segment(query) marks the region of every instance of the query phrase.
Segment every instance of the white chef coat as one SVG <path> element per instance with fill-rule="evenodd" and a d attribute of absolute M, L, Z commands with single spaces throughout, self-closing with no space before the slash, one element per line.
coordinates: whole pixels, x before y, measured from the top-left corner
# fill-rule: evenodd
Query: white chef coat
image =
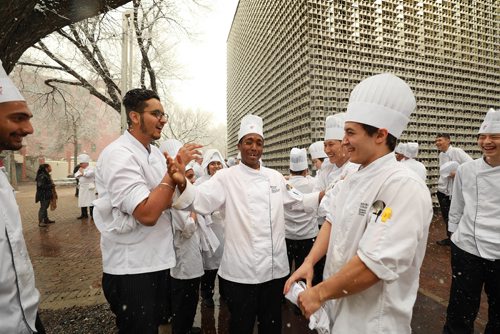
<path fill-rule="evenodd" d="M 405 166 L 409 168 L 413 171 L 425 182 L 426 182 L 427 178 L 427 170 L 424 164 L 412 158 L 407 159 L 403 160 L 400 162 Z"/>
<path fill-rule="evenodd" d="M 94 169 L 88 165 L 81 173 L 79 169 L 74 175 L 75 177 L 79 179 L 79 186 L 78 207 L 87 207 L 92 206 L 92 202 L 97 198 L 96 194 L 95 183 L 95 176 Z"/>
<path fill-rule="evenodd" d="M 285 205 L 284 218 L 285 216 L 285 238 L 293 240 L 302 240 L 315 238 L 318 233 L 318 227 L 316 215 L 306 212 L 303 210 L 294 210 L 292 205 Z M 311 193 L 313 190 L 315 182 L 313 178 L 296 175 L 292 175 L 287 182 L 304 194 Z"/>
<path fill-rule="evenodd" d="M 150 145 L 150 152 L 126 130 L 123 135 L 106 147 L 99 157 L 95 170 L 95 181 L 99 199 L 94 201 L 94 221 L 101 234 L 101 249 L 103 261 L 103 272 L 110 274 L 119 275 L 145 273 L 169 269 L 175 265 L 175 256 L 173 246 L 173 238 L 170 211 L 165 209 L 154 226 L 146 226 L 136 221 L 132 214 L 137 206 L 149 196 L 151 190 L 158 186 L 167 170 L 165 158 L 157 147 Z"/>
<path fill-rule="evenodd" d="M 492 167 L 481 158 L 459 166 L 455 178 L 453 193 L 449 216 L 449 231 L 453 233 L 451 239 L 456 246 L 469 253 L 490 260 L 500 260 L 500 166 Z"/>
<path fill-rule="evenodd" d="M 318 215 L 322 221 L 321 223 L 323 223 L 326 217 L 327 213 L 331 208 L 332 202 L 334 199 L 334 192 L 331 191 L 336 185 L 339 182 L 345 179 L 350 175 L 354 173 L 358 170 L 360 165 L 353 163 L 347 160 L 341 167 L 337 167 L 333 170 L 331 172 L 328 178 L 330 182 L 325 191 L 325 195 L 322 200 L 319 206 L 318 211 Z"/>
<path fill-rule="evenodd" d="M 174 229 L 174 246 L 176 258 L 176 265 L 170 271 L 171 276 L 176 279 L 193 279 L 202 276 L 204 273 L 200 242 L 200 236 L 197 224 L 191 217 L 189 211 L 171 209 L 172 217 L 172 221 Z"/>
<path fill-rule="evenodd" d="M 351 175 L 333 189 L 337 192 L 332 210 L 327 214 L 327 222 L 331 222 L 331 232 L 324 273 L 325 279 L 336 273 L 357 254 L 363 262 L 381 281 L 359 293 L 327 302 L 330 310 L 329 314 L 333 324 L 332 333 L 410 333 L 411 316 L 418 289 L 419 272 L 425 253 L 429 226 L 433 213 L 431 196 L 424 182 L 415 174 L 396 161 L 392 151 Z M 377 201 L 385 202 L 385 212 L 376 216 L 372 206 Z"/>
<path fill-rule="evenodd" d="M 451 161 L 455 161 L 461 164 L 466 163 L 464 162 L 472 161 L 472 158 L 463 150 L 459 148 L 452 147 L 450 144 L 447 151 L 439 153 L 439 165 L 441 166 L 447 162 Z M 453 184 L 453 178 L 448 176 L 449 177 L 444 177 L 440 175 L 438 181 L 438 191 L 444 194 L 449 196 L 452 194 Z"/>
<path fill-rule="evenodd" d="M 209 250 L 202 251 L 203 265 L 205 270 L 214 270 L 219 269 L 222 258 L 224 247 L 224 222 L 222 217 L 223 213 L 218 210 L 205 217 L 204 221 L 210 223 L 207 226 L 207 228 L 211 229 L 219 241 L 219 247 L 213 252 Z M 197 186 L 210 179 L 212 177 L 209 175 L 205 175 L 200 178 L 196 180 L 195 185 Z"/>
<path fill-rule="evenodd" d="M 0 333 L 33 333 L 35 329 L 35 324 L 40 295 L 35 286 L 35 279 L 33 269 L 26 246 L 22 231 L 22 224 L 18 206 L 14 196 L 14 190 L 10 184 L 4 172 L 0 170 L 0 276 Z"/>
<path fill-rule="evenodd" d="M 174 204 L 175 208 L 183 209 L 190 206 L 197 212 L 205 215 L 224 207 L 224 230 L 225 240 L 224 251 L 218 274 L 223 278 L 230 281 L 246 284 L 257 284 L 284 277 L 289 273 L 288 261 L 286 252 L 284 210 L 283 205 L 295 203 L 298 209 L 302 207 L 308 212 L 312 212 L 317 209 L 318 201 L 318 193 L 305 194 L 301 195 L 295 189 L 287 190 L 286 181 L 279 172 L 262 166 L 257 170 L 242 164 L 230 168 L 220 170 L 207 181 L 196 187 L 187 183 L 186 189 Z"/>

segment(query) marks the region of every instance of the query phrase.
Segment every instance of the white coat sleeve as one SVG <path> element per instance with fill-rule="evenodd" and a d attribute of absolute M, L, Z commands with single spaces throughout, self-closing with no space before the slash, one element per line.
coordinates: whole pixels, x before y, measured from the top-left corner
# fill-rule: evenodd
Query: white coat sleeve
<path fill-rule="evenodd" d="M 463 170 L 460 166 L 458 167 L 454 182 L 453 192 L 449 214 L 448 231 L 454 233 L 457 229 L 460 221 L 463 214 L 465 203 L 463 194 L 462 189 L 462 176 Z"/>
<path fill-rule="evenodd" d="M 395 280 L 413 264 L 414 258 L 421 240 L 427 237 L 429 225 L 433 214 L 431 197 L 429 192 L 424 184 L 411 179 L 397 178 L 386 182 L 376 199 L 385 202 L 385 209 L 378 216 L 369 209 L 369 220 L 359 244 L 357 254 L 367 267 L 381 280 L 390 281 Z"/>
<path fill-rule="evenodd" d="M 288 186 L 288 182 L 282 176 L 282 186 L 281 186 L 283 197 L 283 204 L 293 210 L 303 211 L 309 213 L 315 212 L 319 205 L 319 192 L 305 193 L 307 194 L 302 193 L 296 189 Z"/>
<path fill-rule="evenodd" d="M 173 204 L 174 208 L 182 210 L 190 210 L 202 215 L 208 215 L 219 209 L 225 203 L 226 193 L 224 185 L 223 187 L 224 181 L 220 174 L 216 174 L 208 180 L 197 186 L 192 185 L 190 182 L 186 182 L 186 187 L 183 193 L 177 198 Z"/>
<path fill-rule="evenodd" d="M 468 162 L 473 160 L 464 150 L 460 149 L 458 150 L 457 151 L 458 155 L 457 160 L 458 163 L 459 161 L 459 164 L 464 164 L 462 163 Z"/>
<path fill-rule="evenodd" d="M 93 168 L 89 168 L 85 170 L 84 169 L 83 176 L 88 177 L 94 177 L 95 173 Z"/>

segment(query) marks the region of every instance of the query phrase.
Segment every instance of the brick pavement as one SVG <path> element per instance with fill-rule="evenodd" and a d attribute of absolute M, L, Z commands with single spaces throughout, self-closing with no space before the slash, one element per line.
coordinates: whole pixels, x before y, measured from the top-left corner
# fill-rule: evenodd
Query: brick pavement
<path fill-rule="evenodd" d="M 37 286 L 41 293 L 41 309 L 55 310 L 67 307 L 92 305 L 106 303 L 101 290 L 102 267 L 99 245 L 99 233 L 91 220 L 83 221 L 75 219 L 80 213 L 74 193 L 74 187 L 58 187 L 59 196 L 58 207 L 55 211 L 49 213 L 49 217 L 57 222 L 44 228 L 38 227 L 37 213 L 39 205 L 34 203 L 35 184 L 20 184 L 17 197 L 22 217 L 25 237 L 35 271 Z M 449 262 L 450 248 L 436 245 L 435 241 L 440 240 L 444 235 L 444 225 L 438 215 L 431 225 L 426 255 L 421 272 L 420 291 L 415 307 L 412 325 L 413 333 L 440 333 L 444 320 L 451 279 L 451 270 Z M 481 308 L 476 327 L 482 332 L 487 318 L 486 298 L 483 296 Z M 200 317 L 198 313 L 196 323 L 200 324 Z"/>
<path fill-rule="evenodd" d="M 100 283 L 102 274 L 101 257 L 99 245 L 99 233 L 91 220 L 77 220 L 80 210 L 77 205 L 77 199 L 74 195 L 74 187 L 58 187 L 58 208 L 54 211 L 49 211 L 49 217 L 57 222 L 46 227 L 38 227 L 38 214 L 39 204 L 34 203 L 35 184 L 30 183 L 20 185 L 16 196 L 20 208 L 26 242 L 35 271 L 37 286 L 41 294 L 41 309 L 58 309 L 66 307 L 91 305 L 105 302 L 102 292 Z"/>

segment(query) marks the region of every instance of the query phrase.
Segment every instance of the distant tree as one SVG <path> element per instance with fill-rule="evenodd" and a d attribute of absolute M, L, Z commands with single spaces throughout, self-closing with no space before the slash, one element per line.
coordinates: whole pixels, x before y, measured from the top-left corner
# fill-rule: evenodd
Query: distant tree
<path fill-rule="evenodd" d="M 175 107 L 173 111 L 169 114 L 169 118 L 162 134 L 164 138 L 173 138 L 185 143 L 189 143 L 194 142 L 204 144 L 211 144 L 214 139 L 209 131 L 213 118 L 212 114 L 198 110 L 186 109 Z"/>
<path fill-rule="evenodd" d="M 0 30 L 0 58 L 7 73 L 10 73 L 18 60 L 25 51 L 46 36 L 59 29 L 68 25 L 105 12 L 123 5 L 131 0 L 86 0 L 82 1 L 72 0 L 2 0 L 0 7 L 0 20 L 2 23 Z"/>
<path fill-rule="evenodd" d="M 119 113 L 122 93 L 120 89 L 121 73 L 121 52 L 122 30 L 121 15 L 117 13 L 106 13 L 60 29 L 47 38 L 33 46 L 33 52 L 22 59 L 18 65 L 29 66 L 47 70 L 53 77 L 44 82 L 54 90 L 62 86 L 78 86 L 86 89 L 93 95 Z M 132 23 L 135 40 L 136 55 L 140 62 L 140 66 L 134 66 L 135 79 L 132 85 L 159 91 L 158 74 L 164 77 L 173 76 L 176 68 L 172 61 L 173 57 L 168 47 L 164 47 L 166 33 L 179 29 L 187 33 L 176 16 L 178 11 L 174 2 L 154 0 L 132 0 Z M 94 82 L 101 82 L 101 86 L 97 87 Z"/>
<path fill-rule="evenodd" d="M 209 147 L 217 148 L 224 155 L 226 151 L 226 125 L 221 125 L 213 126 L 213 116 L 211 113 L 199 110 L 185 109 L 176 107 L 173 112 L 169 115 L 169 119 L 165 127 L 164 127 L 162 135 L 163 139 L 169 138 L 173 138 L 185 143 L 192 143 L 194 142 Z"/>

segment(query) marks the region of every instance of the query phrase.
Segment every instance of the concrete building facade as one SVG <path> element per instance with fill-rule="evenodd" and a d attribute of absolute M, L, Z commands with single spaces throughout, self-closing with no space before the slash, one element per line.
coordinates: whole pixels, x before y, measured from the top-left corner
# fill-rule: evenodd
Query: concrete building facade
<path fill-rule="evenodd" d="M 437 132 L 448 132 L 452 134 L 452 142 L 474 156 L 479 154 L 476 142 L 477 129 L 488 108 L 500 106 L 500 2 L 495 0 L 448 1 L 444 0 L 380 0 L 358 1 L 297 0 L 293 1 L 239 0 L 227 42 L 227 98 L 228 148 L 229 156 L 237 155 L 237 135 L 240 119 L 251 112 L 264 118 L 265 149 L 263 157 L 265 165 L 286 172 L 288 168 L 288 155 L 291 147 L 307 147 L 312 142 L 323 138 L 324 121 L 326 116 L 345 111 L 351 89 L 364 78 L 377 73 L 391 72 L 405 79 L 416 94 L 417 108 L 401 141 L 419 141 L 420 147 L 419 159 L 428 167 L 431 187 L 437 182 L 438 162 L 434 140 Z"/>

